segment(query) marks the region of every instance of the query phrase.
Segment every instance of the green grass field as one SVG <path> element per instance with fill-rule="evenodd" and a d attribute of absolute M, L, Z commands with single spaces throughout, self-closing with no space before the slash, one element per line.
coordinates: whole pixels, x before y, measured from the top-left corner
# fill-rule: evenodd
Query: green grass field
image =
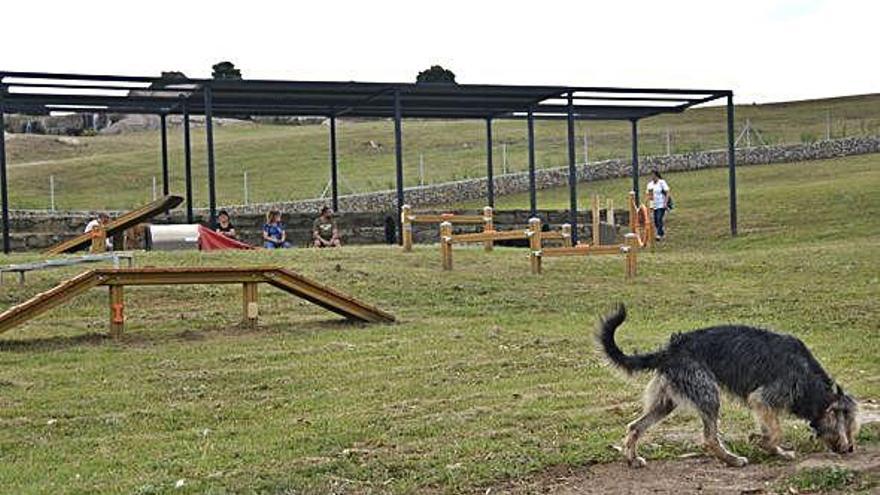
<path fill-rule="evenodd" d="M 151 199 L 153 176 L 161 183 L 159 132 L 140 132 L 122 135 L 79 138 L 81 146 L 64 145 L 51 136 L 18 135 L 8 142 L 10 199 L 13 208 L 49 208 L 49 177 L 54 176 L 57 209 L 128 209 Z M 241 125 L 216 127 L 215 136 L 218 202 L 222 205 L 243 204 L 243 174 L 247 170 L 251 202 L 272 202 L 319 197 L 329 178 L 328 131 L 326 126 Z M 825 138 L 827 117 L 830 110 L 833 137 L 876 135 L 880 126 L 880 94 L 764 105 L 741 105 L 736 108 L 738 130 L 748 118 L 770 144 L 802 142 Z M 485 175 L 485 124 L 481 121 L 404 121 L 405 184 L 418 185 L 420 154 L 424 157 L 426 182 L 433 183 Z M 341 193 L 383 190 L 394 188 L 393 128 L 390 121 L 342 121 L 338 129 Z M 721 107 L 711 107 L 644 120 L 640 125 L 640 152 L 648 155 L 666 153 L 666 130 L 672 134 L 673 153 L 726 147 L 725 118 Z M 580 122 L 577 129 L 579 162 L 583 157 L 581 140 L 585 131 L 590 136 L 590 160 L 630 156 L 630 123 Z M 497 121 L 494 126 L 494 155 L 497 174 L 502 171 L 502 146 L 506 144 L 509 171 L 525 170 L 528 164 L 525 121 Z M 536 159 L 539 167 L 560 166 L 568 162 L 564 122 L 537 122 L 536 127 Z M 193 135 L 194 198 L 197 205 L 207 205 L 207 186 L 203 131 L 195 128 Z M 181 128 L 173 126 L 169 132 L 171 191 L 184 194 Z M 382 145 L 378 152 L 369 147 L 370 140 Z"/>
<path fill-rule="evenodd" d="M 418 246 L 411 255 L 387 246 L 249 253 L 154 253 L 140 255 L 139 265 L 281 264 L 366 299 L 398 315 L 398 325 L 360 326 L 342 323 L 333 315 L 268 287 L 261 290 L 261 327 L 252 331 L 239 329 L 240 288 L 207 286 L 128 289 L 127 330 L 121 343 L 102 338 L 107 322 L 107 293 L 97 289 L 3 336 L 0 346 L 0 471 L 3 490 L 12 493 L 473 493 L 551 467 L 618 460 L 619 454 L 609 448 L 637 414 L 645 375 L 631 380 L 610 369 L 597 355 L 591 335 L 597 318 L 619 300 L 628 303 L 631 316 L 617 339 L 625 349 L 647 349 L 664 342 L 669 333 L 717 323 L 740 322 L 768 326 L 800 336 L 835 377 L 861 399 L 880 399 L 880 283 L 876 264 L 880 257 L 879 155 L 809 163 L 747 167 L 740 170 L 741 237 L 728 239 L 724 173 L 718 169 L 670 176 L 679 207 L 671 220 L 670 241 L 639 257 L 639 278 L 631 284 L 623 280 L 623 261 L 617 257 L 547 259 L 544 276 L 531 277 L 523 250 L 500 248 L 488 255 L 479 247 L 456 250 L 456 271 L 442 273 L 437 246 Z M 690 414 L 680 414 L 652 432 L 643 449 L 650 461 L 698 449 L 698 425 Z M 733 448 L 760 463 L 771 462 L 747 441 L 753 422 L 745 409 L 728 401 L 723 412 L 722 429 Z M 6 308 L 78 272 L 77 268 L 33 273 L 25 286 L 0 286 L 0 307 Z M 819 451 L 802 423 L 788 421 L 785 441 L 803 451 Z M 625 183 L 612 181 L 587 187 L 624 196 Z M 880 442 L 880 428 L 875 424 L 862 429 L 861 442 Z M 558 192 L 547 191 L 541 199 L 547 207 L 562 200 Z M 504 199 L 500 206 L 520 206 L 523 198 Z M 15 255 L 12 260 L 34 259 L 36 255 Z"/>

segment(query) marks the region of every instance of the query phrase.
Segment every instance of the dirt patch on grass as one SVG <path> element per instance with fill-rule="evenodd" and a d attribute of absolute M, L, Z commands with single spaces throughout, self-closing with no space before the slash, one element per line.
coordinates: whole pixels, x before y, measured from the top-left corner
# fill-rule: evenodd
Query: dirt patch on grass
<path fill-rule="evenodd" d="M 774 462 L 750 465 L 740 469 L 730 468 L 711 458 L 703 456 L 674 460 L 649 462 L 644 469 L 631 469 L 622 461 L 577 468 L 556 467 L 529 478 L 489 489 L 486 493 L 505 493 L 516 494 L 549 493 L 566 495 L 585 494 L 693 494 L 742 494 L 813 493 L 788 481 L 806 470 L 841 469 L 854 473 L 858 486 L 844 486 L 840 493 L 864 489 L 869 493 L 880 475 L 880 445 L 862 446 L 854 455 L 844 457 L 832 454 L 813 454 L 801 457 L 795 462 Z"/>

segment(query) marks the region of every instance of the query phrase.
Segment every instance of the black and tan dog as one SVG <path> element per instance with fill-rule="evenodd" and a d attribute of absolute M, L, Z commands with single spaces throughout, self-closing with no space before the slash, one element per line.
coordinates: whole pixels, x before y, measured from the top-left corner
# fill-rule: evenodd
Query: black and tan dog
<path fill-rule="evenodd" d="M 647 429 L 664 418 L 679 406 L 693 406 L 701 416 L 705 446 L 710 453 L 731 466 L 745 466 L 748 460 L 727 450 L 719 437 L 718 424 L 721 389 L 743 399 L 753 411 L 760 425 L 762 446 L 771 453 L 793 459 L 794 453 L 780 448 L 781 434 L 778 413 L 785 411 L 808 422 L 817 436 L 832 450 L 839 453 L 852 453 L 858 428 L 856 401 L 832 380 L 803 343 L 797 338 L 747 326 L 719 326 L 673 335 L 667 346 L 653 353 L 625 355 L 616 344 L 614 338 L 615 330 L 627 317 L 622 305 L 602 322 L 598 334 L 602 349 L 611 362 L 628 373 L 653 369 L 654 375 L 646 390 L 644 414 L 629 425 L 624 442 L 624 454 L 632 467 L 645 466 L 645 460 L 637 454 L 637 443 Z"/>

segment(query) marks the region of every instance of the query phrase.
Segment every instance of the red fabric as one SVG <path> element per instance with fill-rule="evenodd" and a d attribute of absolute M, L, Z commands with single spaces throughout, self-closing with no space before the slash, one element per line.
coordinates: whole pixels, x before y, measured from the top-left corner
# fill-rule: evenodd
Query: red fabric
<path fill-rule="evenodd" d="M 206 227 L 199 225 L 199 249 L 203 251 L 226 249 L 254 249 L 254 247 L 211 230 Z"/>

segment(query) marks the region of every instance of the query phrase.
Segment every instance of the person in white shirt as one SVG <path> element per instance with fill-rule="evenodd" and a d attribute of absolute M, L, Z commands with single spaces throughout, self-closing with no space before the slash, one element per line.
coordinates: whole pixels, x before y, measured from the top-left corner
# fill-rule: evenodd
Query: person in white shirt
<path fill-rule="evenodd" d="M 110 218 L 108 214 L 103 212 L 98 215 L 98 218 L 92 220 L 88 222 L 84 230 L 85 233 L 91 232 L 94 229 L 98 227 L 104 227 L 110 222 Z M 112 241 L 109 237 L 105 239 L 105 243 L 108 250 L 112 250 L 113 246 Z"/>
<path fill-rule="evenodd" d="M 651 179 L 647 185 L 647 195 L 653 209 L 653 218 L 656 234 L 656 240 L 662 240 L 665 236 L 665 217 L 668 209 L 670 196 L 670 189 L 668 184 L 662 177 L 658 170 L 653 170 Z"/>

